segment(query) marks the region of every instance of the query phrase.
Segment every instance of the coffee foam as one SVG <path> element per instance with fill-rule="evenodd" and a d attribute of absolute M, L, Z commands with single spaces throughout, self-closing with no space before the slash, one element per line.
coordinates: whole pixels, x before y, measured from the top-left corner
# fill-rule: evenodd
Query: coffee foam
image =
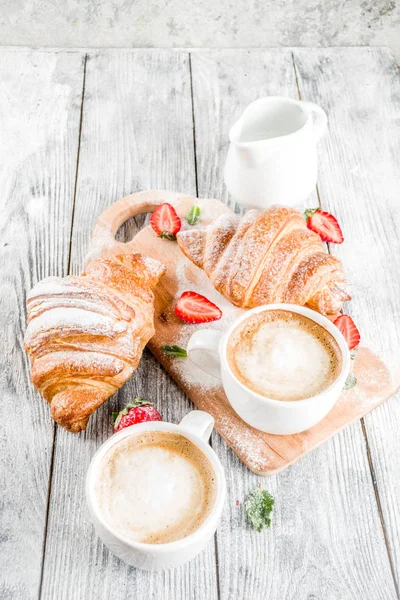
<path fill-rule="evenodd" d="M 254 314 L 239 325 L 234 331 L 228 341 L 228 362 L 233 373 L 245 386 L 261 395 L 277 400 L 292 401 L 304 399 L 317 395 L 330 386 L 340 374 L 342 361 L 340 348 L 332 335 L 323 327 L 305 316 L 287 310 L 275 309 Z"/>
<path fill-rule="evenodd" d="M 208 459 L 198 447 L 182 435 L 168 432 L 149 432 L 139 435 L 125 438 L 110 449 L 101 461 L 95 492 L 95 496 L 100 512 L 112 530 L 133 541 L 154 544 L 163 544 L 184 538 L 196 531 L 209 515 L 215 501 L 216 492 L 215 473 Z"/>

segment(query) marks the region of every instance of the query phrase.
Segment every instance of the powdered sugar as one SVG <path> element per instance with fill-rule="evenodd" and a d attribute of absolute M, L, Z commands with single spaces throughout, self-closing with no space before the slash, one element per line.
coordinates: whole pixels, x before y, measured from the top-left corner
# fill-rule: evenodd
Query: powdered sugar
<path fill-rule="evenodd" d="M 208 328 L 224 331 L 226 331 L 232 324 L 244 311 L 234 306 L 223 296 L 215 289 L 203 270 L 196 268 L 183 257 L 176 265 L 176 274 L 178 286 L 176 294 L 176 301 L 184 291 L 194 291 L 206 296 L 209 300 L 217 305 L 222 310 L 222 317 L 220 320 L 198 325 L 187 324 L 180 327 L 180 334 L 178 339 L 174 341 L 180 346 L 186 348 L 191 336 L 197 329 Z M 221 387 L 221 382 L 214 377 L 205 373 L 195 365 L 188 359 L 174 361 L 174 368 L 181 381 L 188 385 L 195 385 L 204 390 Z"/>
<path fill-rule="evenodd" d="M 272 207 L 260 213 L 251 209 L 241 218 L 233 213 L 223 213 L 206 228 L 201 238 L 198 231 L 184 233 L 177 241 L 187 257 L 194 263 L 202 267 L 217 288 L 223 291 L 235 305 L 249 307 L 283 301 L 296 304 L 312 303 L 312 307 L 324 314 L 338 314 L 344 300 L 331 290 L 345 281 L 340 261 L 325 252 L 320 237 L 308 230 L 304 216 L 295 210 L 283 207 Z"/>
<path fill-rule="evenodd" d="M 76 281 L 75 277 L 73 281 L 67 278 L 61 279 L 58 277 L 47 277 L 36 284 L 27 295 L 28 300 L 44 295 L 55 296 L 66 294 L 68 291 L 67 287 L 69 283 L 71 288 L 77 293 L 84 292 L 85 288 L 79 286 Z"/>
<path fill-rule="evenodd" d="M 60 307 L 48 310 L 31 320 L 27 328 L 25 339 L 28 346 L 33 337 L 43 332 L 58 328 L 61 326 L 65 329 L 73 330 L 80 333 L 91 332 L 101 333 L 105 335 L 111 335 L 121 333 L 126 330 L 127 326 L 124 321 L 116 321 L 103 315 L 85 310 L 80 308 Z"/>

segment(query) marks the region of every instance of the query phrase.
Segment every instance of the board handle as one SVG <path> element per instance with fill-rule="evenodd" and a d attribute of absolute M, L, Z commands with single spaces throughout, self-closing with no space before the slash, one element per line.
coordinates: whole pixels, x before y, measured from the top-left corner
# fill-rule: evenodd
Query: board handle
<path fill-rule="evenodd" d="M 164 190 L 147 190 L 131 194 L 114 203 L 105 210 L 99 217 L 95 225 L 93 232 L 90 246 L 84 260 L 85 265 L 90 261 L 103 256 L 114 256 L 118 254 L 124 254 L 133 252 L 133 240 L 127 243 L 119 242 L 114 238 L 120 226 L 128 219 L 143 213 L 151 213 L 161 204 L 167 202 L 176 207 L 183 202 L 194 203 L 196 199 L 183 194 Z"/>

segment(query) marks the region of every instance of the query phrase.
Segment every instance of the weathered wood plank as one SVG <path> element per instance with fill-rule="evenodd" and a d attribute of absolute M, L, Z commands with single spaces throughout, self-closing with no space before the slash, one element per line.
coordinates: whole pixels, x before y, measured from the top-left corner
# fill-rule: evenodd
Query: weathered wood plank
<path fill-rule="evenodd" d="M 141 188 L 169 188 L 195 194 L 195 180 L 189 64 L 187 54 L 146 50 L 91 53 L 88 57 L 78 183 L 72 243 L 71 271 L 79 273 L 95 219 L 106 206 L 128 193 Z M 166 420 L 179 421 L 191 408 L 190 403 L 152 356 L 146 352 L 138 370 L 114 399 L 105 404 L 92 418 L 87 431 L 77 437 L 58 429 L 43 581 L 43 599 L 71 599 L 71 589 L 75 600 L 138 598 L 178 599 L 199 598 L 216 599 L 216 571 L 213 540 L 202 555 L 181 569 L 153 575 L 130 568 L 110 554 L 96 538 L 86 510 L 83 487 L 85 474 L 91 458 L 98 446 L 112 433 L 111 412 L 135 396 L 144 397 L 154 402 Z"/>
<path fill-rule="evenodd" d="M 33 389 L 29 380 L 29 362 L 23 348 L 26 312 L 25 307 L 26 294 L 36 281 L 51 274 L 65 275 L 67 269 L 71 226 L 81 101 L 83 65 L 81 53 L 45 53 L 13 50 L 0 52 L 0 240 L 0 366 L 0 418 L 7 431 L 0 438 L 1 505 L 0 516 L 0 597 L 15 600 L 36 599 L 39 591 L 47 504 L 47 494 L 54 430 L 47 406 Z"/>
<path fill-rule="evenodd" d="M 368 598 L 394 600 L 395 591 L 376 504 L 361 427 L 357 424 L 343 432 L 286 471 L 267 480 L 260 480 L 245 469 L 218 436 L 214 436 L 213 444 L 226 469 L 228 484 L 228 506 L 217 534 L 221 600 L 308 597 L 350 600 Z M 192 62 L 199 196 L 227 198 L 223 180 L 223 167 L 227 149 L 229 128 L 250 101 L 267 94 L 279 94 L 298 97 L 290 51 L 216 51 L 192 55 Z M 242 503 L 247 493 L 255 488 L 258 481 L 275 495 L 276 512 L 271 530 L 261 535 L 246 527 L 242 506 L 236 504 L 236 500 Z"/>
<path fill-rule="evenodd" d="M 394 375 L 400 384 L 400 205 L 399 201 L 400 179 L 399 175 L 400 153 L 399 123 L 400 117 L 400 75 L 394 59 L 386 49 L 358 49 L 296 50 L 294 54 L 301 91 L 305 99 L 320 103 L 329 114 L 329 135 L 321 144 L 321 154 L 319 186 L 323 205 L 334 212 L 344 226 L 345 243 L 341 246 L 332 246 L 331 251 L 343 260 L 354 292 L 354 299 L 346 308 L 360 328 L 363 340 L 381 355 L 394 369 Z M 400 583 L 400 445 L 398 433 L 400 426 L 399 394 L 365 419 L 365 423 L 394 570 L 398 587 Z"/>

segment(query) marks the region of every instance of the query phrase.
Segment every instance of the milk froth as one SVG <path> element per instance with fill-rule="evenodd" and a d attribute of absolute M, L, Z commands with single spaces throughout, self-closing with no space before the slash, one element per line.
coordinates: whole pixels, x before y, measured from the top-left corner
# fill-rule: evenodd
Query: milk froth
<path fill-rule="evenodd" d="M 274 399 L 286 401 L 295 401 L 315 396 L 330 386 L 340 374 L 341 366 L 341 352 L 335 339 L 325 328 L 305 316 L 287 310 L 277 309 L 253 314 L 250 318 L 239 324 L 232 334 L 228 342 L 228 362 L 234 374 L 245 386 L 261 395 Z"/>
<path fill-rule="evenodd" d="M 215 499 L 215 475 L 210 462 L 198 447 L 182 435 L 168 432 L 148 432 L 143 434 L 125 438 L 110 449 L 102 461 L 95 491 L 96 502 L 105 520 L 114 531 L 134 541 L 145 543 L 161 544 L 181 539 L 191 534 L 205 521 L 211 510 Z"/>

